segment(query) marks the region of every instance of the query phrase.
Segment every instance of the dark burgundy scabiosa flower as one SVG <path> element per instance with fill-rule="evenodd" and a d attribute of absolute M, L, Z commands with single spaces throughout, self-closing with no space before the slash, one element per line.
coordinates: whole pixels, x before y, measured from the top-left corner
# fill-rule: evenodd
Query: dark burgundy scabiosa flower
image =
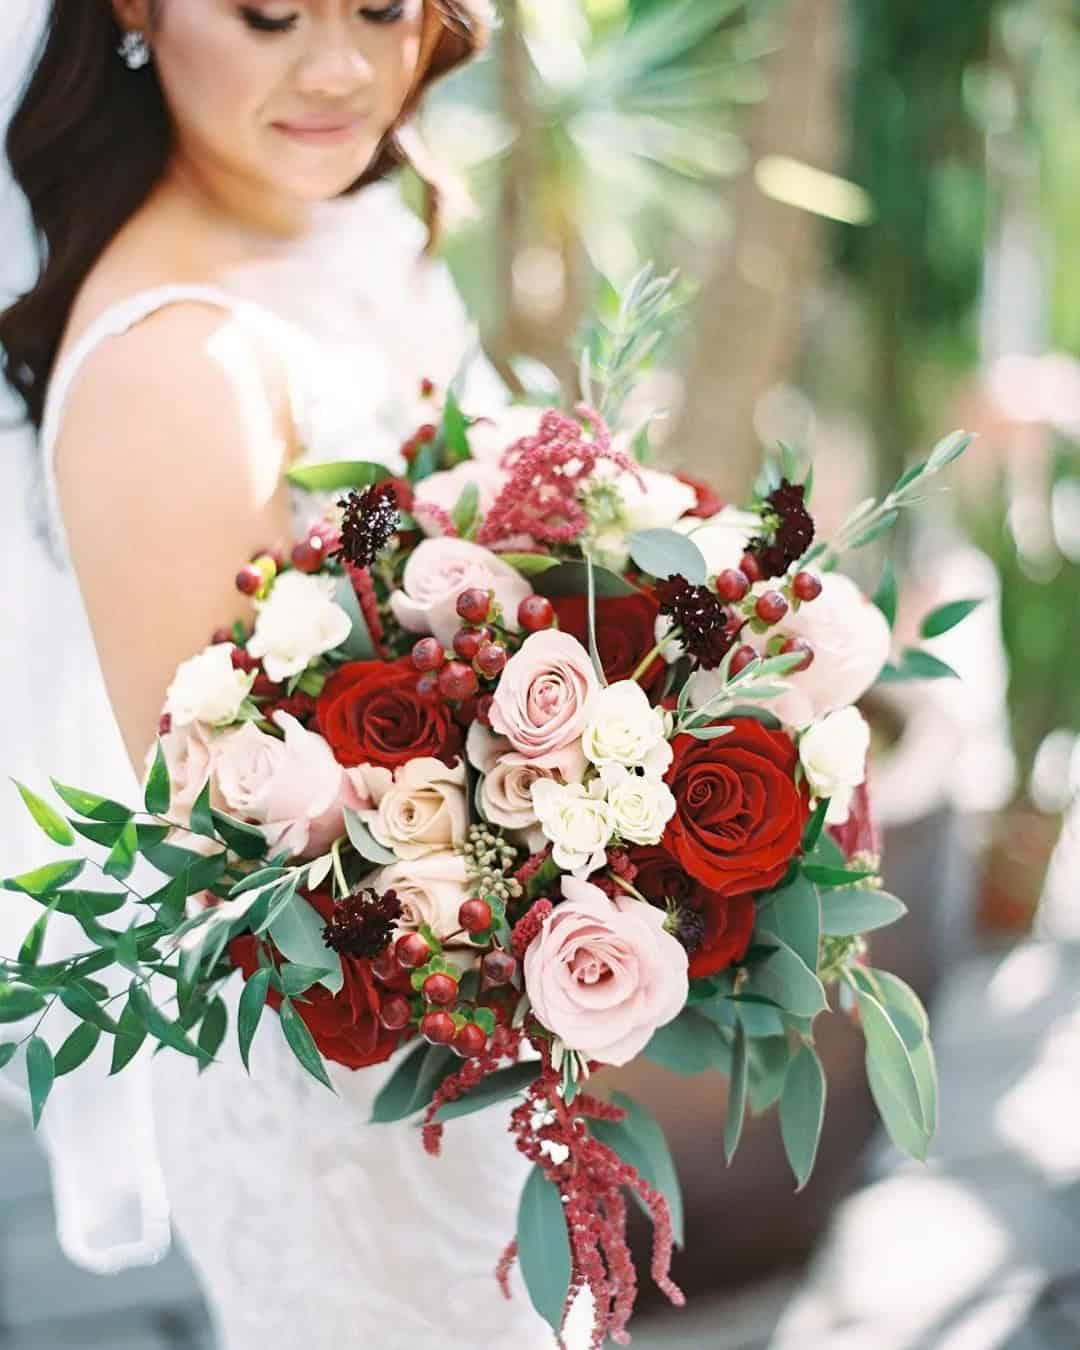
<path fill-rule="evenodd" d="M 704 913 L 688 904 L 669 901 L 667 905 L 667 917 L 665 921 L 665 927 L 683 946 L 689 957 L 693 957 L 701 947 L 706 934 L 706 917 Z"/>
<path fill-rule="evenodd" d="M 398 530 L 399 522 L 397 493 L 389 483 L 380 483 L 350 494 L 337 503 L 344 510 L 339 553 L 352 567 L 369 568 L 380 551 Z"/>
<path fill-rule="evenodd" d="M 339 954 L 374 959 L 388 946 L 392 936 L 394 924 L 402 915 L 402 904 L 395 891 L 389 890 L 380 895 L 370 888 L 351 895 L 336 903 L 332 916 L 322 932 L 325 944 Z"/>
<path fill-rule="evenodd" d="M 747 550 L 759 563 L 763 579 L 783 575 L 789 567 L 806 553 L 815 538 L 815 523 L 805 507 L 805 484 L 791 484 L 785 477 L 778 487 L 765 498 L 767 509 L 762 516 L 766 533 L 751 540 Z"/>
<path fill-rule="evenodd" d="M 706 586 L 692 584 L 679 574 L 656 583 L 655 592 L 660 604 L 660 612 L 668 616 L 681 631 L 679 639 L 701 668 L 707 670 L 717 668 L 736 641 L 744 620 L 725 606 L 716 594 Z"/>

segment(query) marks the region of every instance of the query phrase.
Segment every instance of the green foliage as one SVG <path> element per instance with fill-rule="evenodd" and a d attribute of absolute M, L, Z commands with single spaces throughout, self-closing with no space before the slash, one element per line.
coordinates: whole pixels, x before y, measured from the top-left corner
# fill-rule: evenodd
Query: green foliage
<path fill-rule="evenodd" d="M 52 1054 L 46 1042 L 35 1034 L 28 1043 L 26 1051 L 27 1080 L 34 1128 L 38 1126 L 47 1099 L 52 1089 L 55 1077 L 55 1068 Z"/>
<path fill-rule="evenodd" d="M 270 966 L 258 969 L 246 982 L 239 1002 L 237 1018 L 237 1031 L 239 1047 L 242 1061 L 246 1070 L 250 1073 L 250 1049 L 264 1010 L 272 972 Z"/>
<path fill-rule="evenodd" d="M 785 1150 L 800 1190 L 807 1184 L 814 1166 L 824 1118 L 826 1087 L 824 1071 L 814 1049 L 803 1043 L 788 1066 L 780 1103 L 780 1127 Z"/>
<path fill-rule="evenodd" d="M 681 1249 L 685 1240 L 683 1199 L 673 1157 L 661 1126 L 643 1106 L 621 1093 L 616 1092 L 611 1095 L 611 1103 L 627 1112 L 623 1121 L 598 1120 L 591 1123 L 590 1132 L 601 1142 L 612 1148 L 654 1188 L 662 1194 L 667 1202 L 671 1216 L 674 1241 Z M 649 1213 L 637 1191 L 630 1191 L 644 1212 Z"/>
<path fill-rule="evenodd" d="M 630 534 L 627 541 L 630 556 L 641 571 L 659 579 L 680 575 L 693 584 L 703 585 L 708 577 L 708 567 L 700 550 L 691 538 L 673 530 L 649 529 Z"/>
<path fill-rule="evenodd" d="M 434 1119 L 444 1122 L 476 1112 L 520 1094 L 537 1078 L 538 1070 L 535 1062 L 526 1062 L 508 1067 L 489 1075 L 467 1093 L 453 1101 L 442 1104 Z"/>
<path fill-rule="evenodd" d="M 327 492 L 360 490 L 382 481 L 391 476 L 389 470 L 381 464 L 363 461 L 337 461 L 315 465 L 299 465 L 287 471 L 286 478 L 292 485 L 311 491 Z"/>
<path fill-rule="evenodd" d="M 23 801 L 35 822 L 52 841 L 66 848 L 74 843 L 74 835 L 69 824 L 43 800 L 20 783 L 15 783 Z"/>
<path fill-rule="evenodd" d="M 285 999 L 282 1003 L 280 1010 L 281 1023 L 286 1041 L 301 1066 L 314 1078 L 330 1090 L 334 1091 L 322 1057 L 306 1025 L 296 1010 L 291 1000 Z"/>
<path fill-rule="evenodd" d="M 534 1165 L 521 1195 L 517 1223 L 518 1259 L 527 1290 L 536 1311 L 558 1332 L 560 1327 L 569 1287 L 572 1266 L 569 1241 L 563 1209 L 558 1190 L 545 1176 L 541 1168 Z"/>

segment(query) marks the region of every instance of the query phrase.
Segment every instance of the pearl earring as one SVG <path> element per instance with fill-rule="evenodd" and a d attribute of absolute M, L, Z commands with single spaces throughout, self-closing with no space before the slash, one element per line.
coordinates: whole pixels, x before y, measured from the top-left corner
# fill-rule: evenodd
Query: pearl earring
<path fill-rule="evenodd" d="M 149 46 L 143 33 L 137 29 L 125 33 L 117 49 L 120 55 L 129 69 L 134 71 L 144 67 L 150 62 L 151 54 Z"/>

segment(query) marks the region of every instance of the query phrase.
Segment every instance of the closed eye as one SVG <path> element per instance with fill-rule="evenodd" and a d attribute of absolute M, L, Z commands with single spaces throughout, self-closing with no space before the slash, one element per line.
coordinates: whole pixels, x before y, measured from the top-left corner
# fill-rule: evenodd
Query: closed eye
<path fill-rule="evenodd" d="M 299 16 L 295 14 L 279 18 L 273 18 L 251 6 L 240 6 L 240 13 L 245 23 L 254 31 L 264 33 L 285 33 L 295 27 Z M 398 2 L 383 8 L 364 7 L 359 10 L 359 15 L 370 22 L 388 24 L 396 22 L 403 18 L 405 10 L 404 0 Z"/>

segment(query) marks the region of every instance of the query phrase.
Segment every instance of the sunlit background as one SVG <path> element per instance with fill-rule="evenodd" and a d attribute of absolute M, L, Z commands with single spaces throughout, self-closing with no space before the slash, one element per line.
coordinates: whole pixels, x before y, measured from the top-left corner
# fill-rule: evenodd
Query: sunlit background
<path fill-rule="evenodd" d="M 1068 0 L 501 0 L 502 26 L 490 57 L 447 85 L 428 106 L 426 140 L 462 179 L 445 250 L 488 349 L 508 381 L 532 396 L 573 375 L 572 341 L 591 310 L 648 260 L 680 271 L 688 294 L 680 328 L 639 395 L 667 415 L 652 428 L 657 456 L 707 477 L 732 500 L 752 483 L 762 452 L 783 441 L 816 466 L 815 510 L 824 531 L 957 425 L 979 433 L 977 445 L 890 543 L 900 562 L 900 643 L 934 605 L 960 597 L 984 600 L 975 617 L 929 647 L 963 678 L 891 687 L 866 702 L 875 730 L 874 796 L 887 832 L 887 880 L 912 911 L 874 950 L 931 1002 L 942 1076 L 942 1131 L 928 1168 L 906 1164 L 874 1131 L 857 1032 L 838 1017 L 821 1028 L 831 1092 L 817 1176 L 796 1198 L 772 1114 L 752 1124 L 731 1172 L 721 1164 L 722 1080 L 678 1078 L 647 1064 L 622 1078 L 665 1120 L 688 1195 L 688 1250 L 677 1272 L 692 1294 L 688 1311 L 673 1314 L 646 1299 L 634 1342 L 645 1350 L 1054 1350 L 1080 1346 L 1080 807 L 1080 8 Z M 210 1350 L 210 1334 L 182 1262 L 108 1283 L 67 1272 L 51 1244 L 42 1169 L 15 1124 L 0 1133 L 0 1349 Z M 885 556 L 871 549 L 857 558 L 857 577 L 873 591 Z"/>

